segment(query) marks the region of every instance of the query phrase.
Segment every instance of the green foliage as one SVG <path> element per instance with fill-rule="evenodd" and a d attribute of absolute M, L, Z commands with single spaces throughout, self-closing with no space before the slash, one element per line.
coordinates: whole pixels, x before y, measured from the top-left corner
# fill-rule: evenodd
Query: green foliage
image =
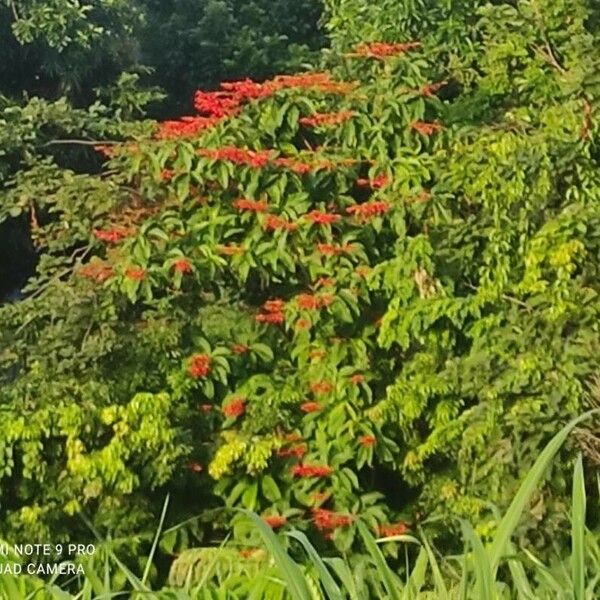
<path fill-rule="evenodd" d="M 178 553 L 194 543 L 221 540 L 228 529 L 236 541 L 255 546 L 259 535 L 239 513 L 215 512 L 199 525 L 196 516 L 204 507 L 246 508 L 283 527 L 294 525 L 319 549 L 348 553 L 367 539 L 365 529 L 404 531 L 429 519 L 434 542 L 451 545 L 459 517 L 474 524 L 464 530 L 476 554 L 481 594 L 493 593 L 497 565 L 517 524 L 499 519 L 493 507 L 520 501 L 511 518 L 529 508 L 518 534 L 529 534 L 531 553 L 564 531 L 563 509 L 570 475 L 558 459 L 535 503 L 530 503 L 533 484 L 519 496 L 518 485 L 558 426 L 580 413 L 588 380 L 598 369 L 598 266 L 600 231 L 598 163 L 597 10 L 586 2 L 461 3 L 363 2 L 328 3 L 333 44 L 327 73 L 234 84 L 237 91 L 200 96 L 201 117 L 128 130 L 127 141 L 101 150 L 109 159 L 100 175 L 76 174 L 39 161 L 12 179 L 1 198 L 2 214 L 47 214 L 34 231 L 43 258 L 22 302 L 0 308 L 0 399 L 5 467 L 0 483 L 0 532 L 6 536 L 81 536 L 78 515 L 90 515 L 94 527 L 117 536 L 140 530 L 158 515 L 162 489 L 170 489 L 173 509 L 165 551 Z M 433 550 L 424 545 L 411 580 L 417 581 Z M 376 592 L 389 595 L 396 579 L 384 576 Z M 363 45 L 383 39 L 405 46 Z M 397 548 L 384 546 L 384 558 L 395 557 Z M 480 550 L 495 539 L 490 556 Z"/>

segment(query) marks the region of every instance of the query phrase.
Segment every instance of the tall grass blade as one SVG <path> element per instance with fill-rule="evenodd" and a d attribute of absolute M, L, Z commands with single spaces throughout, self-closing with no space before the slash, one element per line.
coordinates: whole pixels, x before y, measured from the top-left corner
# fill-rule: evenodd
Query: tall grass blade
<path fill-rule="evenodd" d="M 245 509 L 237 509 L 241 512 L 247 515 L 253 522 L 257 528 L 267 548 L 272 555 L 286 583 L 291 597 L 295 600 L 312 600 L 312 596 L 304 576 L 299 566 L 291 559 L 278 539 L 269 526 L 259 517 L 254 513 Z"/>
<path fill-rule="evenodd" d="M 544 449 L 528 473 L 499 525 L 490 550 L 490 561 L 494 574 L 497 569 L 509 541 L 519 521 L 524 510 L 553 458 L 571 432 L 577 425 L 591 416 L 599 413 L 600 409 L 593 409 L 574 419 L 562 428 L 551 440 Z"/>
<path fill-rule="evenodd" d="M 437 600 L 449 600 L 449 594 L 436 558 L 432 549 L 425 536 L 423 534 L 421 537 L 423 545 L 427 553 L 428 560 L 432 570 L 435 585 Z"/>
<path fill-rule="evenodd" d="M 480 539 L 476 534 L 470 524 L 465 521 L 461 521 L 465 541 L 468 541 L 472 548 L 473 563 L 474 567 L 476 582 L 476 593 L 474 597 L 478 600 L 495 600 L 494 583 L 495 578 L 489 556 Z"/>
<path fill-rule="evenodd" d="M 315 566 L 319 575 L 319 579 L 326 593 L 329 600 L 343 600 L 343 596 L 339 587 L 331 575 L 325 564 L 315 549 L 309 541 L 305 534 L 299 531 L 293 531 L 286 534 L 290 537 L 300 542 L 304 548 L 312 562 Z"/>
<path fill-rule="evenodd" d="M 422 546 L 416 560 L 413 568 L 408 577 L 403 596 L 403 600 L 410 600 L 417 597 L 425 583 L 425 579 L 428 561 L 426 548 Z"/>
<path fill-rule="evenodd" d="M 574 471 L 572 497 L 572 550 L 571 561 L 573 592 L 574 600 L 585 600 L 585 531 L 586 509 L 586 496 L 583 469 L 582 453 L 580 453 L 577 459 Z"/>
<path fill-rule="evenodd" d="M 397 584 L 397 580 L 394 574 L 388 566 L 382 553 L 364 522 L 358 521 L 357 525 L 360 534 L 371 557 L 381 578 L 390 600 L 401 600 L 401 598 Z"/>
<path fill-rule="evenodd" d="M 333 558 L 327 558 L 323 559 L 326 564 L 330 565 L 333 570 L 341 582 L 345 592 L 349 594 L 351 600 L 361 600 L 352 571 L 350 569 L 343 559 L 337 557 Z"/>
<path fill-rule="evenodd" d="M 142 584 L 145 584 L 150 572 L 153 562 L 153 560 L 158 544 L 166 515 L 169 502 L 170 495 L 168 493 L 165 500 L 156 532 L 151 549 L 150 554 L 149 554 L 141 580 Z"/>

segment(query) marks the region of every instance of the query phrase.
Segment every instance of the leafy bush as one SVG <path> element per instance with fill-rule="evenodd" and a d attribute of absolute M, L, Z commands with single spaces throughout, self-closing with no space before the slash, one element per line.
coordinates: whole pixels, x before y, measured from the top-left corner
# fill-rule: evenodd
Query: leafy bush
<path fill-rule="evenodd" d="M 172 495 L 170 534 L 161 541 L 165 553 L 221 538 L 230 526 L 237 541 L 257 539 L 245 520 L 200 511 L 222 505 L 257 511 L 278 528 L 292 525 L 309 533 L 316 547 L 348 551 L 355 542 L 357 517 L 380 532 L 404 531 L 431 516 L 469 518 L 484 539 L 492 537 L 498 520 L 488 503 L 508 506 L 520 480 L 557 426 L 580 412 L 587 378 L 598 369 L 598 260 L 600 240 L 595 67 L 599 27 L 594 8 L 555 0 L 542 6 L 527 2 L 441 9 L 438 2 L 421 8 L 432 35 L 416 40 L 405 37 L 417 27 L 408 3 L 368 6 L 363 26 L 369 37 L 356 44 L 343 19 L 357 20 L 362 1 L 330 6 L 336 51 L 328 56 L 332 71 L 225 84 L 220 92 L 196 94 L 197 115 L 157 125 L 153 136 L 135 135 L 125 143 L 98 149 L 110 159 L 100 177 L 37 166 L 3 194 L 6 211 L 30 202 L 50 218 L 33 232 L 43 260 L 23 302 L 0 309 L 2 441 L 0 529 L 4 535 L 64 538 L 84 535 L 77 515 L 90 514 L 96 527 L 118 536 L 152 527 L 167 488 Z M 546 518 L 531 542 L 541 544 L 561 530 L 561 506 L 569 477 L 558 460 L 543 496 L 524 528 Z M 405 14 L 394 31 L 369 18 L 383 8 Z M 436 534 L 450 536 L 453 520 L 444 520 Z M 335 20 L 348 30 L 348 46 L 343 45 Z"/>

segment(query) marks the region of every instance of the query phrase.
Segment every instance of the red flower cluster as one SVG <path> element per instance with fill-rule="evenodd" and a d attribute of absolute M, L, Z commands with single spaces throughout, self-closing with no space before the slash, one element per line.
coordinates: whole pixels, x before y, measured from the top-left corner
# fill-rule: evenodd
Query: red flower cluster
<path fill-rule="evenodd" d="M 186 259 L 178 259 L 173 265 L 174 270 L 179 273 L 185 274 L 193 272 L 193 268 L 190 262 Z"/>
<path fill-rule="evenodd" d="M 326 394 L 331 392 L 335 388 L 332 384 L 326 381 L 313 382 L 315 383 L 310 384 L 310 388 L 313 393 L 318 394 Z"/>
<path fill-rule="evenodd" d="M 344 515 L 331 511 L 319 508 L 312 509 L 313 515 L 313 522 L 316 528 L 321 531 L 331 531 L 337 528 L 350 525 L 353 521 L 355 517 L 348 515 Z"/>
<path fill-rule="evenodd" d="M 389 537 L 399 535 L 403 535 L 407 533 L 409 529 L 408 525 L 404 522 L 398 522 L 400 523 L 393 524 L 379 525 L 377 528 L 377 533 L 382 537 Z"/>
<path fill-rule="evenodd" d="M 254 151 L 230 146 L 217 149 L 211 149 L 205 148 L 198 151 L 198 155 L 214 160 L 219 160 L 231 162 L 235 164 L 246 165 L 255 168 L 263 168 L 268 164 L 272 157 L 272 150 L 266 150 Z"/>
<path fill-rule="evenodd" d="M 223 407 L 222 411 L 225 416 L 229 418 L 235 418 L 239 416 L 244 414 L 246 409 L 246 400 L 241 397 L 236 397 Z"/>
<path fill-rule="evenodd" d="M 286 303 L 280 299 L 273 299 L 275 300 L 270 300 L 264 303 L 263 308 L 264 314 L 259 314 L 254 317 L 256 321 L 265 323 L 278 324 L 282 324 L 285 318 L 283 312 Z"/>
<path fill-rule="evenodd" d="M 100 154 L 106 158 L 111 158 L 114 154 L 115 150 L 114 146 L 108 145 L 95 145 L 97 146 L 93 146 L 93 149 Z"/>
<path fill-rule="evenodd" d="M 317 250 L 322 254 L 326 255 L 335 256 L 350 252 L 354 249 L 354 245 L 350 243 L 337 246 L 331 244 L 321 243 L 317 243 Z"/>
<path fill-rule="evenodd" d="M 268 208 L 267 201 L 255 201 L 247 199 L 243 199 L 238 199 L 233 202 L 233 206 L 237 209 L 241 211 L 260 212 L 265 212 Z"/>
<path fill-rule="evenodd" d="M 328 213 L 316 210 L 311 211 L 311 212 L 304 215 L 306 219 L 310 220 L 313 224 L 330 225 L 335 223 L 341 219 L 341 216 L 338 214 Z"/>
<path fill-rule="evenodd" d="M 125 270 L 125 277 L 131 280 L 136 281 L 140 281 L 144 280 L 146 275 L 146 271 L 142 268 L 136 267 L 131 267 Z"/>
<path fill-rule="evenodd" d="M 300 405 L 300 410 L 308 414 L 308 413 L 317 412 L 322 410 L 322 406 L 320 403 L 316 402 L 306 402 Z"/>
<path fill-rule="evenodd" d="M 311 89 L 315 89 L 323 92 L 344 94 L 352 90 L 356 84 L 345 82 L 340 82 L 332 80 L 329 73 L 307 73 L 296 75 L 281 75 L 266 83 L 270 88 L 274 90 L 290 88 Z"/>
<path fill-rule="evenodd" d="M 198 354 L 193 356 L 191 360 L 188 368 L 188 372 L 192 377 L 197 378 L 201 378 L 205 377 L 209 374 L 211 366 L 211 359 L 209 355 L 205 354 Z"/>
<path fill-rule="evenodd" d="M 237 81 L 221 83 L 221 88 L 230 93 L 241 101 L 257 99 L 269 96 L 272 92 L 268 85 L 262 84 L 247 78 L 246 79 Z"/>
<path fill-rule="evenodd" d="M 79 275 L 85 278 L 93 280 L 101 284 L 114 275 L 114 271 L 112 267 L 102 263 L 95 262 L 82 267 L 78 272 Z"/>
<path fill-rule="evenodd" d="M 367 179 L 363 178 L 359 178 L 355 183 L 360 187 L 368 187 L 372 189 L 380 189 L 390 183 L 390 180 L 388 176 L 384 174 L 380 174 L 372 180 Z"/>
<path fill-rule="evenodd" d="M 316 113 L 308 117 L 303 117 L 298 120 L 301 124 L 309 127 L 328 126 L 339 124 L 348 120 L 355 116 L 355 113 L 351 111 L 342 111 L 337 113 Z"/>
<path fill-rule="evenodd" d="M 273 515 L 269 516 L 262 516 L 263 521 L 273 529 L 281 527 L 287 524 L 288 521 L 286 517 L 279 515 Z"/>
<path fill-rule="evenodd" d="M 288 169 L 297 174 L 302 175 L 306 174 L 312 171 L 313 167 L 312 165 L 302 161 L 291 158 L 283 157 L 278 157 L 273 162 L 276 166 Z"/>
<path fill-rule="evenodd" d="M 359 439 L 359 443 L 363 446 L 369 448 L 367 447 L 371 447 L 376 444 L 377 439 L 373 436 L 365 435 L 366 436 L 361 436 Z"/>
<path fill-rule="evenodd" d="M 274 215 L 268 215 L 264 223 L 264 228 L 268 231 L 273 231 L 281 229 L 288 231 L 292 231 L 297 229 L 297 224 L 288 221 L 278 216 Z"/>
<path fill-rule="evenodd" d="M 366 221 L 373 217 L 387 213 L 390 209 L 389 203 L 382 201 L 374 201 L 348 207 L 346 210 L 347 213 L 359 217 L 361 221 Z"/>
<path fill-rule="evenodd" d="M 241 99 L 237 98 L 234 94 L 225 91 L 209 92 L 199 90 L 195 92 L 194 101 L 194 106 L 197 111 L 214 119 L 221 119 L 227 116 L 232 116 L 238 109 L 241 103 Z"/>
<path fill-rule="evenodd" d="M 291 457 L 301 458 L 307 453 L 307 449 L 306 445 L 301 444 L 301 445 L 292 446 L 288 448 L 278 450 L 277 455 L 284 458 Z"/>
<path fill-rule="evenodd" d="M 204 470 L 203 466 L 199 463 L 195 461 L 190 461 L 188 464 L 188 469 L 192 471 L 192 472 L 199 473 L 203 471 Z"/>
<path fill-rule="evenodd" d="M 329 466 L 311 465 L 302 464 L 293 466 L 291 472 L 295 477 L 308 478 L 316 478 L 327 477 L 333 473 L 333 469 Z"/>
<path fill-rule="evenodd" d="M 439 122 L 433 122 L 416 121 L 411 124 L 411 129 L 425 136 L 430 136 L 441 131 L 443 127 Z"/>
<path fill-rule="evenodd" d="M 311 321 L 307 319 L 303 318 L 301 318 L 296 321 L 295 325 L 297 329 L 302 330 L 309 330 L 312 325 Z"/>
<path fill-rule="evenodd" d="M 130 233 L 128 230 L 121 228 L 111 228 L 113 229 L 101 230 L 94 230 L 93 233 L 96 238 L 107 243 L 117 243 L 126 237 Z"/>
<path fill-rule="evenodd" d="M 231 349 L 234 354 L 243 354 L 249 351 L 250 349 L 251 348 L 247 345 L 243 344 L 236 344 L 238 343 L 231 345 Z"/>
<path fill-rule="evenodd" d="M 361 44 L 356 50 L 354 54 L 348 56 L 356 56 L 374 58 L 384 58 L 392 56 L 397 56 L 405 53 L 411 50 L 416 49 L 421 47 L 421 43 L 417 41 L 401 43 L 390 43 L 376 42 Z"/>
<path fill-rule="evenodd" d="M 177 120 L 170 120 L 159 123 L 158 129 L 155 134 L 155 139 L 164 140 L 186 137 L 192 137 L 196 136 L 201 132 L 215 125 L 219 119 L 193 116 L 185 116 Z"/>

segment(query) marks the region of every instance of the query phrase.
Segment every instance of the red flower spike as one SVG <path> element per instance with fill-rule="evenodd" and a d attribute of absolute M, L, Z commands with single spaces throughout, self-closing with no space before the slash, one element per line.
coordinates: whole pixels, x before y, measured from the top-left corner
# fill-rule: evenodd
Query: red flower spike
<path fill-rule="evenodd" d="M 114 228 L 106 230 L 94 230 L 93 233 L 98 240 L 113 244 L 117 243 L 126 237 L 128 233 L 127 230 L 120 228 Z"/>
<path fill-rule="evenodd" d="M 276 299 L 267 300 L 263 305 L 263 310 L 270 313 L 277 313 L 282 312 L 285 308 L 285 301 L 281 299 L 276 298 Z"/>
<path fill-rule="evenodd" d="M 283 324 L 285 320 L 285 317 L 283 313 L 279 313 L 273 312 L 274 313 L 261 314 L 255 315 L 254 319 L 258 322 L 264 323 L 277 324 Z"/>
<path fill-rule="evenodd" d="M 308 413 L 317 412 L 322 410 L 322 406 L 320 403 L 316 402 L 306 402 L 300 405 L 300 410 L 308 414 Z"/>
<path fill-rule="evenodd" d="M 218 123 L 218 119 L 212 118 L 186 116 L 188 117 L 182 117 L 178 120 L 170 120 L 159 123 L 158 128 L 155 134 L 155 138 L 159 140 L 165 140 L 189 137 L 195 137 L 205 130 L 214 126 Z"/>
<path fill-rule="evenodd" d="M 234 398 L 223 407 L 222 411 L 225 416 L 229 418 L 235 418 L 244 414 L 246 410 L 246 400 L 241 397 Z"/>
<path fill-rule="evenodd" d="M 425 136 L 430 136 L 441 131 L 443 127 L 440 123 L 434 122 L 430 122 L 416 121 L 411 124 L 411 129 Z"/>
<path fill-rule="evenodd" d="M 271 150 L 254 151 L 235 147 L 226 147 L 218 149 L 200 149 L 198 152 L 199 155 L 213 160 L 219 160 L 231 162 L 235 164 L 250 166 L 254 168 L 263 168 L 271 161 L 273 153 Z"/>
<path fill-rule="evenodd" d="M 333 473 L 333 469 L 328 466 L 312 465 L 302 464 L 300 465 L 295 465 L 291 470 L 293 476 L 301 478 L 320 478 L 327 477 Z"/>
<path fill-rule="evenodd" d="M 366 435 L 365 436 L 361 436 L 358 441 L 362 446 L 367 448 L 375 445 L 377 440 L 374 436 Z"/>
<path fill-rule="evenodd" d="M 247 345 L 243 344 L 233 344 L 231 347 L 232 352 L 235 354 L 242 354 L 247 353 L 250 349 L 251 348 Z"/>
<path fill-rule="evenodd" d="M 284 458 L 291 457 L 302 458 L 308 451 L 306 445 L 291 446 L 293 447 L 278 450 L 277 455 Z"/>
<path fill-rule="evenodd" d="M 273 231 L 281 229 L 288 231 L 292 231 L 298 228 L 297 224 L 288 221 L 282 218 L 275 215 L 268 215 L 264 223 L 263 227 L 268 231 Z"/>
<path fill-rule="evenodd" d="M 298 330 L 309 330 L 312 325 L 311 321 L 307 319 L 301 318 L 296 321 L 295 325 Z"/>
<path fill-rule="evenodd" d="M 367 220 L 373 217 L 385 214 L 390 211 L 390 204 L 384 201 L 375 201 L 352 206 L 347 208 L 346 211 L 348 214 L 357 216 L 361 220 Z"/>
<path fill-rule="evenodd" d="M 362 44 L 356 49 L 355 53 L 348 55 L 361 57 L 376 58 L 380 59 L 389 57 L 402 55 L 408 51 L 419 48 L 421 47 L 421 43 L 417 41 L 412 42 L 398 43 L 392 43 L 374 42 Z"/>
<path fill-rule="evenodd" d="M 316 394 L 326 394 L 331 392 L 334 388 L 332 384 L 326 381 L 322 381 L 318 382 L 313 382 L 310 386 L 311 391 Z"/>
<path fill-rule="evenodd" d="M 233 202 L 233 206 L 237 209 L 241 211 L 258 212 L 266 212 L 268 208 L 268 204 L 264 201 L 256 201 L 245 199 L 238 199 Z"/>
<path fill-rule="evenodd" d="M 331 531 L 338 528 L 350 525 L 354 521 L 354 517 L 349 515 L 345 515 L 331 511 L 319 508 L 312 509 L 313 517 L 313 522 L 316 528 L 321 531 Z"/>
<path fill-rule="evenodd" d="M 83 267 L 77 273 L 82 277 L 95 281 L 99 284 L 104 282 L 114 275 L 114 271 L 112 267 L 101 263 L 94 262 Z"/>
<path fill-rule="evenodd" d="M 339 214 L 326 213 L 316 210 L 314 210 L 304 215 L 306 219 L 310 220 L 313 224 L 330 225 L 337 222 L 342 218 Z"/>
<path fill-rule="evenodd" d="M 125 278 L 135 281 L 141 281 L 145 279 L 146 275 L 146 271 L 142 268 L 134 267 L 129 267 L 125 272 Z"/>
<path fill-rule="evenodd" d="M 184 274 L 193 272 L 192 264 L 186 259 L 179 259 L 174 263 L 173 267 L 176 272 Z"/>
<path fill-rule="evenodd" d="M 409 530 L 408 525 L 404 522 L 398 522 L 400 523 L 393 524 L 379 525 L 377 528 L 377 532 L 379 536 L 384 537 L 389 537 L 398 535 L 402 535 L 406 534 Z"/>
<path fill-rule="evenodd" d="M 279 528 L 287 524 L 287 518 L 283 516 L 279 515 L 273 515 L 269 516 L 262 516 L 263 521 L 273 529 Z"/>
<path fill-rule="evenodd" d="M 198 354 L 193 356 L 191 360 L 188 368 L 188 372 L 192 377 L 197 378 L 202 378 L 206 377 L 209 373 L 211 369 L 211 359 L 209 355 L 205 354 Z"/>

